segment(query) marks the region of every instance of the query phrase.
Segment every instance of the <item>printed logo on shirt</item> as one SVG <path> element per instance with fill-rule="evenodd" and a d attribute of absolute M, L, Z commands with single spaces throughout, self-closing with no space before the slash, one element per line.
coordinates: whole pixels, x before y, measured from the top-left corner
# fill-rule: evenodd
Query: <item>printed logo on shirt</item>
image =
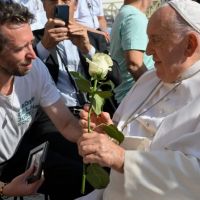
<path fill-rule="evenodd" d="M 19 110 L 18 115 L 18 125 L 22 125 L 26 123 L 31 121 L 32 120 L 32 116 L 34 112 L 34 108 L 36 113 L 36 109 L 39 107 L 36 105 L 34 105 L 34 100 L 35 98 L 33 97 L 29 100 L 27 100 L 22 104 L 22 108 Z"/>

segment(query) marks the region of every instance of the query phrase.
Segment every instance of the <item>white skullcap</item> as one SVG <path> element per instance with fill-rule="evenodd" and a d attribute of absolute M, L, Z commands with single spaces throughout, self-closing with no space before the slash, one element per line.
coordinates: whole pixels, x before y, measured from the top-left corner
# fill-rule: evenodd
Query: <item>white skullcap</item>
<path fill-rule="evenodd" d="M 175 9 L 178 14 L 181 15 L 184 20 L 199 33 L 200 33 L 200 4 L 194 1 L 190 0 L 172 0 L 167 2 L 173 9 Z"/>

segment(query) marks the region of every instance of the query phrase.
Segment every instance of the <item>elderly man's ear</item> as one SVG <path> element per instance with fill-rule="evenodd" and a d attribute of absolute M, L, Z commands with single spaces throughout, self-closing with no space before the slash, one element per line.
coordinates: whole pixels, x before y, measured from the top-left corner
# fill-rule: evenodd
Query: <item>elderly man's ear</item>
<path fill-rule="evenodd" d="M 186 47 L 185 55 L 188 57 L 192 56 L 194 52 L 195 52 L 197 47 L 198 47 L 198 45 L 200 45 L 200 44 L 197 43 L 199 42 L 196 35 L 194 33 L 190 33 L 189 35 L 188 33 L 187 49 Z"/>

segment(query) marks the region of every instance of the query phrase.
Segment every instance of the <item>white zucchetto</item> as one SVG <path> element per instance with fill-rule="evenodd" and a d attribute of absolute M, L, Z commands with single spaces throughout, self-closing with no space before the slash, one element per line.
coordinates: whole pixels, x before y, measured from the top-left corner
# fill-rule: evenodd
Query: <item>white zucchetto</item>
<path fill-rule="evenodd" d="M 199 33 L 200 33 L 200 4 L 194 1 L 190 0 L 172 0 L 167 2 L 173 9 L 175 9 L 178 14 L 181 15 L 184 20 Z"/>

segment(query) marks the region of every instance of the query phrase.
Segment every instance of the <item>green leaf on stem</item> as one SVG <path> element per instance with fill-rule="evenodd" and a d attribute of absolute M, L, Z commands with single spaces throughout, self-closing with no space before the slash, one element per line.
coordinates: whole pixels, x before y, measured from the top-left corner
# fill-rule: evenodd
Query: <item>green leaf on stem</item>
<path fill-rule="evenodd" d="M 92 101 L 92 108 L 96 115 L 98 115 L 102 112 L 102 108 L 104 104 L 104 100 L 105 102 L 104 98 L 102 98 L 99 94 L 95 93 L 93 98 L 94 98 Z"/>
<path fill-rule="evenodd" d="M 80 73 L 76 72 L 70 72 L 70 73 L 73 77 L 77 85 L 80 90 L 80 91 L 89 93 L 89 95 L 92 91 L 91 90 L 91 86 L 90 81 L 86 80 Z"/>
<path fill-rule="evenodd" d="M 107 125 L 103 126 L 104 131 L 112 138 L 113 138 L 119 142 L 119 144 L 124 140 L 124 136 L 122 132 L 118 130 L 116 126 L 112 124 L 111 125 Z"/>
<path fill-rule="evenodd" d="M 87 173 L 86 178 L 89 183 L 96 189 L 100 189 L 104 188 L 108 185 L 109 181 L 109 175 L 107 171 L 103 168 L 97 164 L 90 164 L 87 168 Z"/>
<path fill-rule="evenodd" d="M 102 98 L 108 98 L 112 96 L 112 92 L 110 91 L 97 91 L 96 94 L 97 94 Z"/>

